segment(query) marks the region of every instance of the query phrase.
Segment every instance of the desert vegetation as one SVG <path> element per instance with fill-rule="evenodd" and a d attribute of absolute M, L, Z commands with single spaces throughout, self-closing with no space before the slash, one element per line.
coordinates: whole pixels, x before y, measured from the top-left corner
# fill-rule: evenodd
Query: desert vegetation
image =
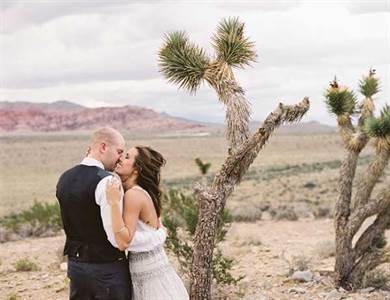
<path fill-rule="evenodd" d="M 225 239 L 217 245 L 224 257 L 234 260 L 229 272 L 235 278 L 245 275 L 237 284 L 218 290 L 218 285 L 213 284 L 212 292 L 215 299 L 302 299 L 306 298 L 321 299 L 334 291 L 333 275 L 334 261 L 334 245 L 333 212 L 334 202 L 337 197 L 338 176 L 343 156 L 343 148 L 338 134 L 307 135 L 303 131 L 300 135 L 280 134 L 276 133 L 262 152 L 262 157 L 255 160 L 241 182 L 234 191 L 226 206 L 233 219 L 228 227 Z M 20 215 L 34 206 L 34 201 L 55 205 L 55 183 L 60 173 L 79 161 L 85 152 L 88 136 L 84 135 L 45 135 L 1 137 L 0 162 L 7 176 L 1 175 L 1 219 L 12 214 Z M 7 242 L 0 243 L 0 295 L 17 295 L 21 299 L 41 299 L 43 294 L 47 299 L 68 299 L 68 285 L 65 271 L 60 267 L 64 262 L 62 255 L 64 235 L 59 231 L 49 237 L 24 237 L 18 234 L 7 234 Z M 163 174 L 163 186 L 165 191 L 172 189 L 180 190 L 187 195 L 192 195 L 191 182 L 202 181 L 202 176 L 194 160 L 197 156 L 205 163 L 212 163 L 206 176 L 211 179 L 217 171 L 217 167 L 222 163 L 227 146 L 224 136 L 188 137 L 152 137 L 141 139 L 126 134 L 127 145 L 142 144 L 151 145 L 166 155 L 168 162 Z M 389 282 L 388 263 L 370 273 L 364 281 L 363 292 L 348 293 L 350 299 L 386 299 Z M 292 281 L 289 262 L 301 254 L 310 260 L 309 271 L 315 274 L 311 282 Z M 361 178 L 374 155 L 375 148 L 365 147 L 357 166 L 356 176 Z M 298 216 L 298 220 L 274 219 L 270 211 L 284 206 L 290 206 Z M 37 264 L 41 270 L 30 272 L 15 272 L 14 263 L 26 257 Z M 390 178 L 389 169 L 385 169 L 373 192 L 383 189 Z M 169 251 L 172 261 L 176 261 L 176 255 Z M 315 212 L 322 209 L 327 210 L 320 216 Z M 45 155 L 41 155 L 40 149 L 45 149 Z M 175 265 L 180 271 L 180 262 Z M 385 235 L 390 238 L 388 230 Z M 367 287 L 370 292 L 364 292 Z M 181 273 L 184 277 L 189 274 Z"/>
<path fill-rule="evenodd" d="M 227 200 L 273 132 L 283 123 L 299 121 L 309 108 L 309 102 L 307 97 L 298 105 L 290 106 L 279 103 L 278 107 L 269 115 L 253 135 L 250 135 L 249 125 L 250 111 L 250 106 L 243 89 L 234 78 L 233 68 L 243 68 L 256 60 L 256 53 L 252 43 L 244 34 L 244 24 L 236 18 L 229 18 L 221 21 L 212 39 L 212 45 L 216 54 L 210 58 L 203 49 L 189 41 L 186 33 L 179 31 L 168 34 L 159 52 L 160 70 L 168 80 L 186 89 L 191 93 L 195 93 L 202 81 L 206 81 L 215 91 L 220 102 L 224 104 L 226 113 L 226 136 L 228 147 L 227 155 L 218 172 L 213 179 L 210 185 L 197 184 L 195 191 L 199 213 L 194 236 L 194 249 L 192 258 L 190 295 L 191 299 L 211 299 L 211 293 L 214 245 L 217 237 L 218 217 L 222 214 Z"/>
<path fill-rule="evenodd" d="M 355 94 L 348 88 L 339 84 L 335 77 L 325 94 L 327 107 L 336 116 L 340 135 L 345 149 L 345 156 L 340 169 L 338 196 L 335 206 L 335 233 L 336 239 L 335 284 L 349 290 L 362 287 L 365 275 L 372 270 L 384 263 L 390 263 L 390 248 L 386 245 L 385 230 L 390 228 L 390 186 L 388 181 L 384 188 L 373 194 L 374 188 L 387 167 L 390 154 L 390 107 L 386 105 L 381 111 L 379 116 L 375 117 L 374 112 L 375 108 L 373 96 L 379 92 L 379 83 L 374 70 L 370 69 L 369 74 L 363 77 L 359 83 L 360 92 L 363 96 L 363 100 L 358 104 Z M 374 140 L 375 153 L 371 159 L 362 176 L 356 179 L 357 183 L 353 194 L 356 168 L 361 151 L 367 146 L 370 139 Z M 375 219 L 362 233 L 358 232 L 364 222 L 374 215 Z M 354 125 L 353 118 L 357 119 Z M 353 242 L 355 236 L 357 240 Z"/>

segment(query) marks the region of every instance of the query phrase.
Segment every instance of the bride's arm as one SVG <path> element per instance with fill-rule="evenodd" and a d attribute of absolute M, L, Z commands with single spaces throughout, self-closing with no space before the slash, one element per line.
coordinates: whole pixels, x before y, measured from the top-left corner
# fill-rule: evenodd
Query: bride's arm
<path fill-rule="evenodd" d="M 107 199 L 111 207 L 112 225 L 118 247 L 122 251 L 128 248 L 129 245 L 134 236 L 135 231 L 137 223 L 141 209 L 141 201 L 136 197 L 132 197 L 132 194 L 136 191 L 129 190 L 125 193 L 124 198 L 124 220 L 122 217 L 120 203 L 120 191 L 121 185 L 118 181 L 114 181 L 107 185 Z M 133 198 L 130 202 L 128 198 Z"/>

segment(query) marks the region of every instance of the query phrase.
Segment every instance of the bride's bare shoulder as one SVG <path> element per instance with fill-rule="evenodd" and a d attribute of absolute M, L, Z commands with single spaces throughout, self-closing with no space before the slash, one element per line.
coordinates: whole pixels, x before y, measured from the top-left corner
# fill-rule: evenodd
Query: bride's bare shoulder
<path fill-rule="evenodd" d="M 130 188 L 130 189 L 126 191 L 124 196 L 125 200 L 129 199 L 127 200 L 134 202 L 143 203 L 148 200 L 148 198 L 146 194 L 142 190 L 135 188 Z"/>

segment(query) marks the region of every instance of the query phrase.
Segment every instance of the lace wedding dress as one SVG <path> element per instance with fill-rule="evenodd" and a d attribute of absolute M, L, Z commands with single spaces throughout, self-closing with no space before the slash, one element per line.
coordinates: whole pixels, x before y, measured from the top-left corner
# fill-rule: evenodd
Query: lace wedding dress
<path fill-rule="evenodd" d="M 146 224 L 140 220 L 138 220 L 136 231 L 137 238 L 131 242 L 129 249 L 129 265 L 133 287 L 133 300 L 187 300 L 189 297 L 183 283 L 168 260 L 167 256 L 164 250 L 164 245 L 166 237 L 166 232 L 165 228 L 156 229 Z M 138 189 L 143 191 L 150 198 L 149 194 L 139 186 L 136 186 L 132 189 Z"/>

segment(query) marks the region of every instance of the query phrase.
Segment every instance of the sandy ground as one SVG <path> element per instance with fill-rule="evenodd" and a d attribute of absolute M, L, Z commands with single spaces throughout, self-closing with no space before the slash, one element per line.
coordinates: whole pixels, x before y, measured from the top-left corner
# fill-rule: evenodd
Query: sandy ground
<path fill-rule="evenodd" d="M 264 220 L 253 223 L 234 223 L 230 229 L 226 240 L 222 246 L 225 254 L 236 260 L 234 275 L 245 275 L 244 279 L 240 282 L 237 288 L 226 295 L 226 299 L 268 300 L 275 299 L 295 299 L 306 300 L 324 299 L 333 289 L 331 275 L 333 263 L 333 258 L 324 258 L 320 256 L 326 244 L 331 244 L 334 237 L 332 220 L 328 219 L 320 220 L 302 219 L 298 221 L 278 221 Z M 69 284 L 66 278 L 66 271 L 59 269 L 62 261 L 61 253 L 64 240 L 64 235 L 54 237 L 25 240 L 5 243 L 0 245 L 0 291 L 1 299 L 10 299 L 9 295 L 17 295 L 22 299 L 68 299 Z M 289 264 L 296 255 L 310 259 L 310 269 L 316 276 L 316 280 L 308 283 L 301 283 L 291 280 L 288 275 Z M 347 293 L 343 299 L 358 300 L 370 299 L 381 300 L 390 299 L 390 292 L 382 291 Z M 35 262 L 41 270 L 30 272 L 16 272 L 13 264 L 19 259 L 26 257 Z M 383 266 L 390 270 L 390 265 Z"/>

